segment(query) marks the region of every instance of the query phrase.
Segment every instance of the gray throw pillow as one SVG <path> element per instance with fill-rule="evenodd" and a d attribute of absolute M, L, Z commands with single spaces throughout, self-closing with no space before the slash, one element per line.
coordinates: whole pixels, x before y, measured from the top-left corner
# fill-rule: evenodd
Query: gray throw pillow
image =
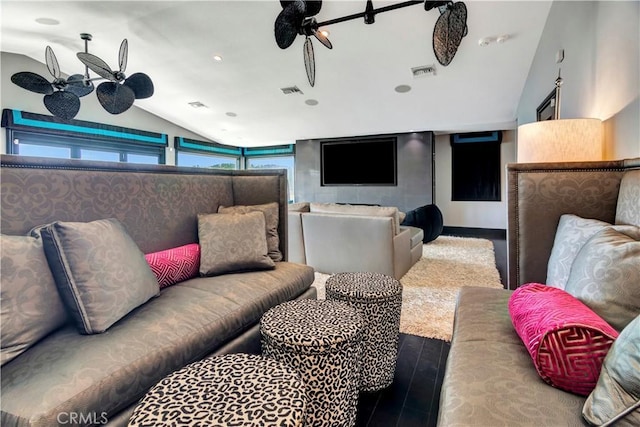
<path fill-rule="evenodd" d="M 218 213 L 235 213 L 244 214 L 250 212 L 258 211 L 263 213 L 265 218 L 265 225 L 268 250 L 268 254 L 273 260 L 277 262 L 282 260 L 282 254 L 279 248 L 279 236 L 278 232 L 279 216 L 279 209 L 277 201 L 265 204 L 257 205 L 240 205 L 227 207 L 223 206 L 219 206 Z"/>
<path fill-rule="evenodd" d="M 39 340 L 64 325 L 67 320 L 66 312 L 59 295 L 45 256 L 41 239 L 28 236 L 20 236 L 0 235 L 1 258 L 0 313 L 0 341 L 1 345 L 0 356 L 1 366 L 10 361 L 25 351 Z"/>
<path fill-rule="evenodd" d="M 198 233 L 201 252 L 200 265 L 200 274 L 204 276 L 218 275 L 229 272 L 265 269 L 275 268 L 275 263 L 268 255 L 268 250 L 265 232 L 265 216 L 260 212 L 255 211 L 244 214 L 198 214 Z"/>
<path fill-rule="evenodd" d="M 609 223 L 595 219 L 583 218 L 573 214 L 564 214 L 560 218 L 557 228 L 553 245 L 548 264 L 546 281 L 546 285 L 564 289 L 568 280 L 573 262 L 578 253 L 582 247 L 592 236 L 606 227 L 612 227 Z M 633 226 L 623 226 L 613 226 L 614 229 L 621 231 L 633 229 Z"/>
<path fill-rule="evenodd" d="M 629 230 L 622 233 L 609 227 L 600 231 L 590 238 L 579 251 L 573 263 L 565 291 L 571 294 L 589 307 L 618 331 L 623 330 L 640 312 L 640 227 L 636 227 L 633 231 Z"/>
<path fill-rule="evenodd" d="M 605 357 L 599 378 L 596 386 L 585 402 L 582 413 L 585 420 L 594 425 L 614 425 L 618 427 L 640 426 L 640 315 L 638 315 L 620 334 Z"/>
<path fill-rule="evenodd" d="M 45 252 L 59 292 L 79 332 L 83 334 L 102 333 L 124 316 L 153 297 L 159 294 L 159 285 L 143 254 L 117 219 L 105 219 L 85 223 L 79 222 L 55 222 L 41 230 Z"/>

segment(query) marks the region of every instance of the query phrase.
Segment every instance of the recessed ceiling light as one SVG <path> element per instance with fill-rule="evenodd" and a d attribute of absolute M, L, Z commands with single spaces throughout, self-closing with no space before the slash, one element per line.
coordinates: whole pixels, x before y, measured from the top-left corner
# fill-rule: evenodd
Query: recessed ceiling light
<path fill-rule="evenodd" d="M 214 60 L 219 62 L 223 60 L 222 56 L 218 55 L 214 55 L 213 58 Z"/>
<path fill-rule="evenodd" d="M 309 105 L 310 106 L 314 106 L 318 105 L 319 102 L 317 100 L 313 99 L 307 99 L 306 101 L 305 99 L 305 104 Z"/>
<path fill-rule="evenodd" d="M 412 89 L 411 86 L 407 85 L 400 85 L 396 87 L 395 86 L 395 91 L 399 93 L 404 93 L 408 92 Z"/>
<path fill-rule="evenodd" d="M 227 116 L 232 117 L 236 117 L 237 115 L 236 113 L 232 112 L 229 112 L 225 113 Z"/>
<path fill-rule="evenodd" d="M 35 19 L 36 22 L 43 25 L 59 25 L 60 23 L 58 20 L 51 18 L 42 17 L 40 18 Z"/>

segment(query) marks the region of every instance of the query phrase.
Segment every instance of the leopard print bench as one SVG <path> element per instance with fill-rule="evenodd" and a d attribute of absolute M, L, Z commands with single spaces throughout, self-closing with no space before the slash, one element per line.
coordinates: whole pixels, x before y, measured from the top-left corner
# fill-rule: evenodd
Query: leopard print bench
<path fill-rule="evenodd" d="M 306 403 L 304 387 L 299 375 L 293 368 L 275 360 L 256 355 L 238 353 L 212 357 L 195 362 L 167 376 L 148 391 L 135 409 L 129 421 L 129 427 L 155 426 L 222 426 L 279 426 L 298 427 L 303 426 Z"/>

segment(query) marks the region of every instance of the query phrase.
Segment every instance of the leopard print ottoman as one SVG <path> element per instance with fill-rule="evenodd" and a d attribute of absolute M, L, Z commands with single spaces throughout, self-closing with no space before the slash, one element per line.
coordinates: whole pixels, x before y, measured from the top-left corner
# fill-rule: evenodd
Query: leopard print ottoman
<path fill-rule="evenodd" d="M 364 326 L 363 335 L 363 352 L 362 369 L 364 374 L 361 376 L 360 391 L 375 391 L 388 387 L 393 381 L 396 366 L 399 340 L 399 330 L 402 299 L 402 286 L 399 281 L 392 277 L 380 273 L 360 272 L 334 274 L 326 280 L 326 299 L 331 300 L 342 301 L 360 310 L 363 315 Z"/>
<path fill-rule="evenodd" d="M 293 368 L 275 360 L 256 355 L 238 353 L 212 357 L 188 365 L 166 377 L 148 391 L 136 407 L 129 421 L 129 427 L 158 426 L 303 426 L 306 402 L 304 387 L 299 375 Z"/>
<path fill-rule="evenodd" d="M 355 309 L 344 303 L 324 300 L 294 300 L 279 305 L 266 312 L 262 317 L 260 324 L 263 355 L 285 362 L 298 370 L 304 383 L 307 396 L 307 407 L 304 425 L 321 427 L 354 426 L 356 421 L 361 352 L 362 329 L 363 325 L 360 313 Z"/>

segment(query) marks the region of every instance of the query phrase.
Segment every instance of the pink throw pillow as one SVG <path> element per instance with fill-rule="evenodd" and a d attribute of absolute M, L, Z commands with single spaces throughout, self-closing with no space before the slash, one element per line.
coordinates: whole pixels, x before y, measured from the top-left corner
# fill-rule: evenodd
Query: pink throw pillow
<path fill-rule="evenodd" d="M 538 373 L 543 380 L 554 387 L 586 397 L 595 388 L 605 356 L 618 335 L 617 331 L 578 299 L 561 289 L 536 283 L 531 283 L 522 286 L 515 290 L 510 298 L 508 306 L 512 322 L 516 331 L 522 340 L 532 359 Z"/>
<path fill-rule="evenodd" d="M 200 248 L 199 244 L 194 243 L 162 251 L 151 253 L 145 255 L 146 260 L 157 279 L 161 289 L 182 281 L 192 278 L 198 275 L 200 262 Z"/>

